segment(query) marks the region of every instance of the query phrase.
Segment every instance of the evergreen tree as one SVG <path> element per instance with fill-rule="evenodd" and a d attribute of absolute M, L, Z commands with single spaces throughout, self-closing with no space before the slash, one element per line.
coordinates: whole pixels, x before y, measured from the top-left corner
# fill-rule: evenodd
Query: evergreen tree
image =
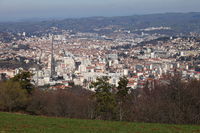
<path fill-rule="evenodd" d="M 122 109 L 126 107 L 124 107 L 126 104 L 127 99 L 128 101 L 128 96 L 130 89 L 131 88 L 127 86 L 129 81 L 128 80 L 126 77 L 121 77 L 119 83 L 118 81 L 118 85 L 117 90 L 118 90 L 116 94 L 116 100 L 118 105 L 119 117 L 120 120 L 123 120 L 123 116 L 125 112 L 126 111 Z"/>
<path fill-rule="evenodd" d="M 19 82 L 20 85 L 22 89 L 25 89 L 30 95 L 32 91 L 33 91 L 34 87 L 34 86 L 31 82 L 31 78 L 33 75 L 33 74 L 27 71 L 23 71 L 13 77 L 12 79 L 11 77 L 11 81 L 15 82 Z"/>
<path fill-rule="evenodd" d="M 95 88 L 95 92 L 94 96 L 95 100 L 95 113 L 96 118 L 105 119 L 103 120 L 107 119 L 110 120 L 115 118 L 116 116 L 116 106 L 115 95 L 112 93 L 113 89 L 114 86 L 112 85 L 108 82 L 109 78 L 107 77 L 103 77 L 101 78 L 97 78 L 97 81 L 92 83 L 91 86 L 93 88 Z"/>

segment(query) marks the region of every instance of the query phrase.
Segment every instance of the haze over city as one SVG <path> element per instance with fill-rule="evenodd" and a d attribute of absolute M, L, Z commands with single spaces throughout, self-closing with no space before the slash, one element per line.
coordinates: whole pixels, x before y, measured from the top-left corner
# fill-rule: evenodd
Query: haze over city
<path fill-rule="evenodd" d="M 0 0 L 0 21 L 14 21 L 30 19 L 35 18 L 62 18 L 60 19 L 67 18 L 77 18 L 81 17 L 102 16 L 122 16 L 140 14 L 162 13 L 169 12 L 198 12 L 200 11 L 199 7 L 200 1 L 196 0 L 192 0 L 188 1 L 184 0 L 131 0 L 103 0 L 99 1 L 89 0 L 73 0 L 68 1 L 64 0 L 26 0 Z"/>

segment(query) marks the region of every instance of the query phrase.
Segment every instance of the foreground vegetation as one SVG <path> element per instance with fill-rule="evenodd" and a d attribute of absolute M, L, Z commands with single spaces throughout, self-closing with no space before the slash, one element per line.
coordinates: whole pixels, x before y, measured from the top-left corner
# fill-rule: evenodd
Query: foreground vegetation
<path fill-rule="evenodd" d="M 66 133 L 196 133 L 200 132 L 200 127 L 198 126 L 182 125 L 177 125 L 157 124 L 139 123 L 117 122 L 106 121 L 94 120 L 84 120 L 72 119 L 58 118 L 54 118 L 38 116 L 33 116 L 21 114 L 2 113 L 1 111 L 0 116 L 0 133 L 13 133 L 18 132 L 23 133 L 21 132 L 35 133 L 44 132 L 53 133 L 57 133 L 61 132 Z"/>
<path fill-rule="evenodd" d="M 119 86 L 110 85 L 108 77 L 101 77 L 91 84 L 91 86 L 95 91 L 93 92 L 88 90 L 82 89 L 82 87 L 73 86 L 70 88 L 53 90 L 49 89 L 39 89 L 30 83 L 32 74 L 28 72 L 23 72 L 10 79 L 0 82 L 0 111 L 5 112 L 23 112 L 34 115 L 42 115 L 54 117 L 58 117 L 82 119 L 93 119 L 100 120 L 121 121 L 138 122 L 153 123 L 178 124 L 193 124 L 200 125 L 200 81 L 192 79 L 183 81 L 179 74 L 173 75 L 164 75 L 163 80 L 149 80 L 144 87 L 139 89 L 133 90 L 128 87 L 128 79 L 125 77 L 120 78 Z"/>

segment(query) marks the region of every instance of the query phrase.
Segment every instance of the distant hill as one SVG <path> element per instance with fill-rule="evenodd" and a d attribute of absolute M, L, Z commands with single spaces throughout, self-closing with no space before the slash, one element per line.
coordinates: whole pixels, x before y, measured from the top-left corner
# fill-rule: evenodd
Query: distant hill
<path fill-rule="evenodd" d="M 178 125 L 156 124 L 140 123 L 118 122 L 105 121 L 95 120 L 83 120 L 73 119 L 59 118 L 55 118 L 40 116 L 33 116 L 21 114 L 17 114 L 5 113 L 0 112 L 0 133 L 18 133 L 22 132 L 27 133 L 41 133 L 39 132 L 46 133 L 196 133 L 200 131 L 200 127 L 198 126 L 186 125 Z"/>
<path fill-rule="evenodd" d="M 43 32 L 47 30 L 51 27 L 56 27 L 60 29 L 64 29 L 77 31 L 86 32 L 97 32 L 93 30 L 96 28 L 103 28 L 112 25 L 119 28 L 119 27 L 122 28 L 133 31 L 136 29 L 138 29 L 150 27 L 157 27 L 162 26 L 171 27 L 172 29 L 171 33 L 184 33 L 186 34 L 190 32 L 195 32 L 200 33 L 200 13 L 196 12 L 197 13 L 169 13 L 161 14 L 139 15 L 128 16 L 118 17 L 96 17 L 84 18 L 74 19 L 56 20 L 36 21 L 32 21 L 18 22 L 0 23 L 0 32 L 10 31 L 11 32 L 23 32 L 23 31 L 27 32 L 36 33 Z"/>

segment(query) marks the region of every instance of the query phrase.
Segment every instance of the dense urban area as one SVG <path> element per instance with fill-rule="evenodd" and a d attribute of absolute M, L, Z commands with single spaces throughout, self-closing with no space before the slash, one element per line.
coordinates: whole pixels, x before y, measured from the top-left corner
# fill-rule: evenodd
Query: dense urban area
<path fill-rule="evenodd" d="M 142 88 L 147 81 L 158 80 L 162 80 L 164 74 L 170 74 L 176 71 L 181 72 L 182 78 L 186 80 L 192 78 L 200 79 L 200 42 L 198 34 L 192 34 L 188 37 L 182 36 L 170 36 L 163 34 L 158 34 L 156 33 L 152 34 L 146 33 L 146 31 L 165 30 L 170 30 L 170 27 L 151 27 L 144 29 L 137 29 L 141 31 L 141 34 L 131 33 L 130 31 L 121 29 L 115 30 L 111 33 L 106 35 L 100 35 L 96 33 L 84 33 L 65 30 L 59 31 L 55 26 L 50 29 L 55 33 L 62 32 L 61 34 L 45 34 L 39 37 L 35 36 L 27 37 L 26 32 L 18 33 L 15 37 L 13 34 L 13 41 L 5 43 L 6 42 L 1 42 L 0 49 L 1 79 L 7 78 L 11 78 L 22 70 L 28 70 L 34 74 L 32 82 L 37 86 L 42 86 L 49 85 L 50 89 L 65 88 L 70 87 L 69 82 L 72 82 L 76 85 L 84 86 L 85 88 L 90 89 L 90 83 L 100 77 L 106 76 L 110 77 L 109 83 L 117 86 L 119 81 L 120 77 L 126 76 L 130 83 L 127 85 L 133 89 Z M 110 26 L 99 29 L 94 30 L 110 29 L 112 30 L 114 26 Z"/>

